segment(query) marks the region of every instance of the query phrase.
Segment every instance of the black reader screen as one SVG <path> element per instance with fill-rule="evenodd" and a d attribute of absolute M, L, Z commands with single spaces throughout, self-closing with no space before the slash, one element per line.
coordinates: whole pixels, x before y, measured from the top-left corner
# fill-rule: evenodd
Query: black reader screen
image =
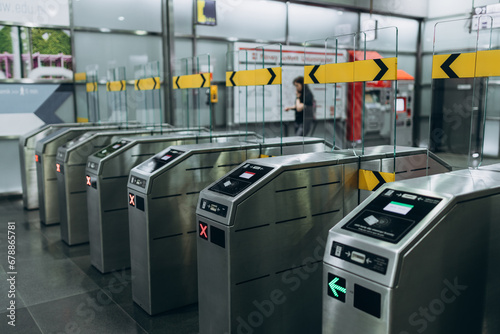
<path fill-rule="evenodd" d="M 442 200 L 411 193 L 387 189 L 371 202 L 356 216 L 341 228 L 392 243 L 397 243 L 415 226 Z"/>
<path fill-rule="evenodd" d="M 268 173 L 274 168 L 268 167 L 252 164 L 247 163 L 222 179 L 217 183 L 209 189 L 209 190 L 233 197 L 237 196 L 239 194 L 251 185 L 256 182 Z"/>
<path fill-rule="evenodd" d="M 120 140 L 95 153 L 95 156 L 99 158 L 103 158 L 118 150 L 130 142 L 131 141 L 124 140 Z"/>
<path fill-rule="evenodd" d="M 170 162 L 174 160 L 184 153 L 183 151 L 170 149 L 165 153 L 159 154 L 139 165 L 137 168 L 148 173 L 152 173 L 165 165 Z"/>

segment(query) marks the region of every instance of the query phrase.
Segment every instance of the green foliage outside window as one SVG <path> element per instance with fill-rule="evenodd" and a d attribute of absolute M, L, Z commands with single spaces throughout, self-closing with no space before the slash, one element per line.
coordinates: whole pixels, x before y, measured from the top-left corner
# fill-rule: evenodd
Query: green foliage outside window
<path fill-rule="evenodd" d="M 12 48 L 11 27 L 7 26 L 1 27 L 0 25 L 0 54 L 5 52 L 11 54 L 13 50 Z"/>
<path fill-rule="evenodd" d="M 32 28 L 32 38 L 33 48 L 32 52 L 35 53 L 55 55 L 61 53 L 65 55 L 71 55 L 71 42 L 70 37 L 67 33 L 62 30 L 58 30 L 42 28 Z"/>

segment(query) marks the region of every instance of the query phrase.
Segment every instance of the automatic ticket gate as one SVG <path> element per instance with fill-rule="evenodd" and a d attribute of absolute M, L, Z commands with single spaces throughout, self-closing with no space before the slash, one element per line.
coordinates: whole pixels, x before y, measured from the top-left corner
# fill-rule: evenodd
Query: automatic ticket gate
<path fill-rule="evenodd" d="M 248 159 L 283 154 L 292 154 L 300 152 L 319 152 L 329 148 L 322 139 L 297 137 L 283 138 L 282 148 L 279 139 L 266 140 L 266 144 L 231 143 L 172 146 L 131 170 L 128 186 L 130 238 L 133 300 L 151 315 L 194 303 L 198 300 L 196 254 L 196 218 L 194 214 L 199 192 L 209 184 L 225 174 L 237 165 Z"/>
<path fill-rule="evenodd" d="M 201 192 L 196 210 L 197 216 L 198 278 L 200 333 L 321 333 L 321 262 L 325 247 L 328 230 L 358 205 L 358 181 L 359 167 L 371 159 L 376 171 L 384 170 L 385 160 L 394 155 L 393 145 L 364 150 L 366 155 L 360 158 L 350 150 L 279 157 L 247 161 Z M 396 177 L 403 175 L 410 177 L 425 171 L 427 160 L 426 149 L 397 147 L 396 154 Z M 440 173 L 448 171 L 448 166 L 441 166 L 436 162 L 431 172 Z"/>
<path fill-rule="evenodd" d="M 175 135 L 138 138 L 124 138 L 89 156 L 86 169 L 87 187 L 87 202 L 91 264 L 103 273 L 130 267 L 130 252 L 127 191 L 128 177 L 131 169 L 169 146 L 195 144 L 214 142 L 224 142 L 237 139 L 243 135 L 237 131 L 228 133 L 214 133 L 210 136 L 206 134 L 199 135 Z M 254 137 L 254 134 L 249 133 L 245 136 Z"/>
<path fill-rule="evenodd" d="M 391 333 L 400 334 L 428 333 L 432 334 L 455 333 L 499 333 L 500 291 L 498 280 L 500 273 L 500 225 L 497 220 L 500 215 L 500 164 L 483 169 L 459 171 L 388 184 L 381 188 L 330 230 L 324 258 L 323 273 L 323 333 L 353 334 L 362 333 L 385 334 Z"/>
<path fill-rule="evenodd" d="M 65 144 L 69 141 L 87 132 L 92 131 L 114 130 L 120 128 L 118 125 L 108 125 L 106 126 L 78 127 L 76 128 L 62 128 L 52 133 L 41 140 L 37 141 L 34 158 L 36 162 L 36 169 L 40 220 L 43 224 L 48 225 L 56 224 L 60 222 L 59 213 L 59 209 L 57 193 L 57 173 L 55 168 L 57 151 L 60 146 Z"/>
<path fill-rule="evenodd" d="M 159 130 L 147 129 L 143 128 L 127 130 L 119 130 L 100 132 L 88 132 L 58 148 L 56 162 L 53 167 L 56 171 L 58 187 L 58 194 L 61 229 L 61 238 L 69 245 L 74 245 L 89 242 L 87 207 L 86 184 L 85 171 L 88 157 L 93 153 L 118 140 L 124 137 L 134 137 L 149 136 L 155 133 L 160 133 Z M 161 130 L 162 133 L 169 132 L 174 134 L 185 129 L 169 129 L 167 130 Z"/>
<path fill-rule="evenodd" d="M 34 158 L 35 152 L 36 142 L 44 138 L 62 127 L 76 127 L 93 125 L 88 123 L 61 123 L 57 124 L 48 124 L 33 130 L 20 137 L 19 146 L 21 173 L 23 196 L 23 204 L 26 209 L 31 210 L 38 209 L 38 190 L 36 176 L 36 163 Z"/>

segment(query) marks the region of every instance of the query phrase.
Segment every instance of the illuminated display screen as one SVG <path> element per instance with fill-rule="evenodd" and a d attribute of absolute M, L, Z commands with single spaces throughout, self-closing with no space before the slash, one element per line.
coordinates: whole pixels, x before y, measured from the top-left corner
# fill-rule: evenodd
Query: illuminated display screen
<path fill-rule="evenodd" d="M 396 110 L 398 113 L 402 113 L 406 112 L 406 99 L 404 98 L 397 98 L 396 103 Z"/>
<path fill-rule="evenodd" d="M 240 178 L 249 179 L 255 175 L 255 173 L 246 171 L 240 175 Z"/>
<path fill-rule="evenodd" d="M 414 206 L 415 205 L 412 205 L 393 201 L 383 208 L 385 209 L 383 210 L 387 211 L 400 214 L 403 215 L 407 215 L 411 210 Z"/>

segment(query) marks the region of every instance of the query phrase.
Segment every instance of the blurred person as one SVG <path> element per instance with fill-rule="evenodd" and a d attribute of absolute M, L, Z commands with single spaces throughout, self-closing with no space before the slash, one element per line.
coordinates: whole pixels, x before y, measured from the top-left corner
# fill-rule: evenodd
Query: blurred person
<path fill-rule="evenodd" d="M 295 136 L 304 136 L 308 135 L 312 125 L 314 108 L 314 97 L 311 91 L 306 84 L 304 86 L 304 79 L 301 75 L 293 80 L 293 84 L 296 89 L 296 98 L 294 106 L 285 107 L 285 111 L 295 110 Z"/>

